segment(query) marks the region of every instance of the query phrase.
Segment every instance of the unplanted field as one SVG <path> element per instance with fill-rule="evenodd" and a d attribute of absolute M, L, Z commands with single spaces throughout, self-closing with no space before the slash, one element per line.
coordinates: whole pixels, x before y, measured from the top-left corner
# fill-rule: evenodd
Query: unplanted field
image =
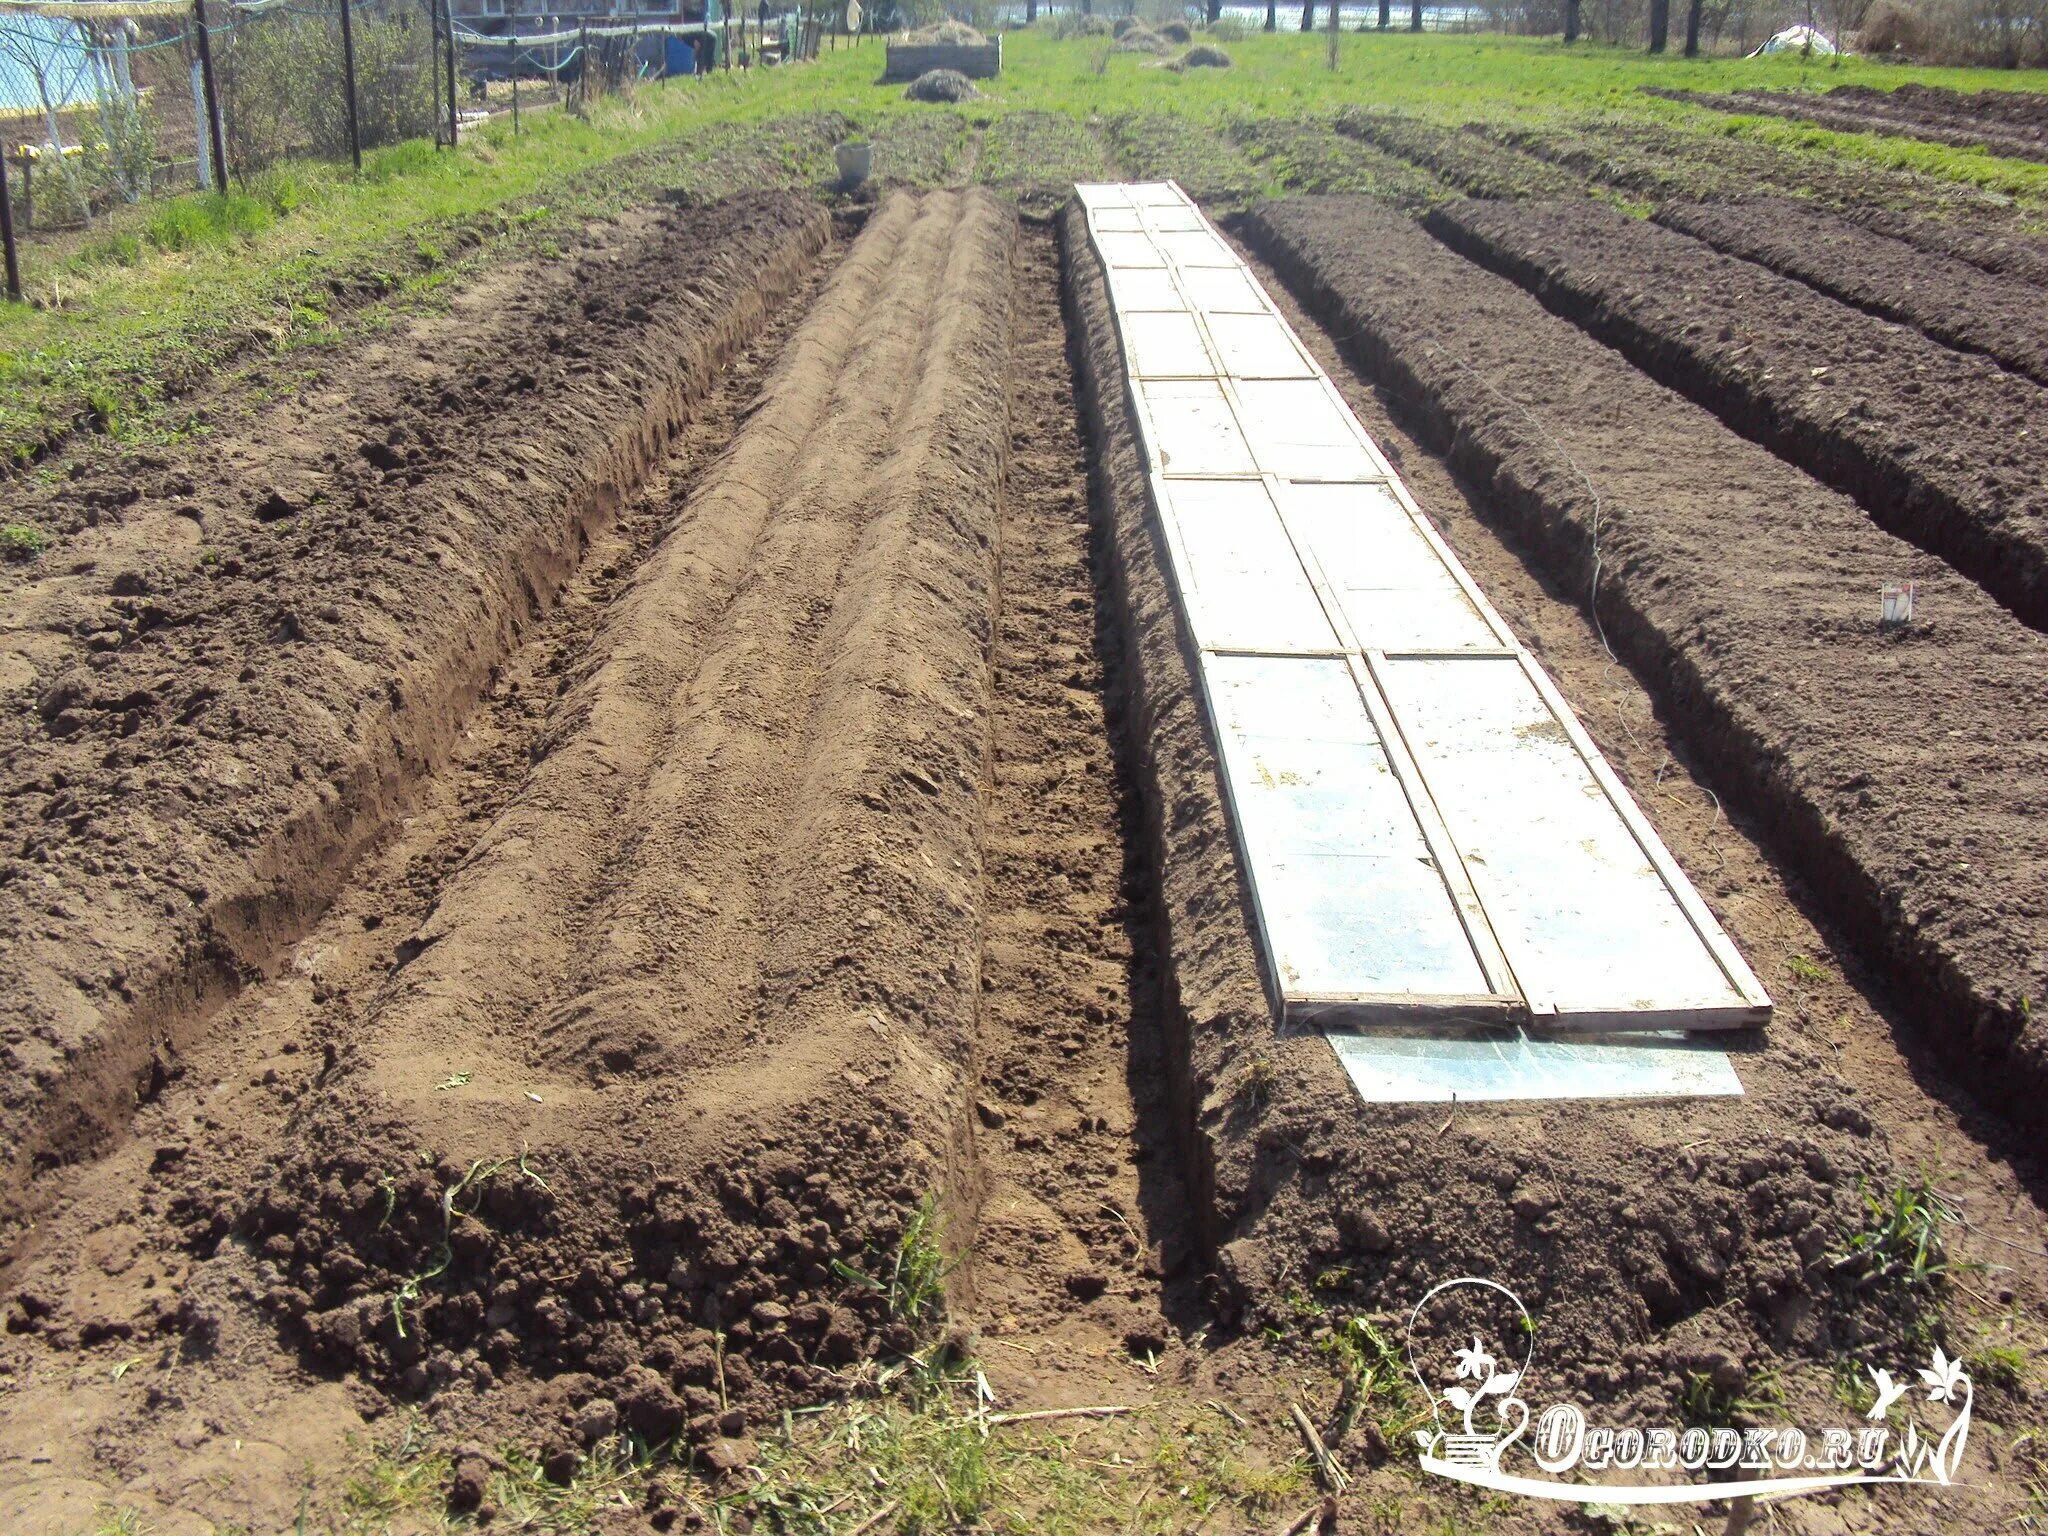
<path fill-rule="evenodd" d="M 31 1175 L 95 1153 L 154 1088 L 221 999 L 268 970 L 329 898 L 346 865 L 403 812 L 409 779 L 447 756 L 454 726 L 514 637 L 541 611 L 592 526 L 606 521 L 731 353 L 829 236 L 828 217 L 800 199 L 760 193 L 698 212 L 643 212 L 555 271 L 521 269 L 517 285 L 458 306 L 430 352 L 371 351 L 349 372 L 177 450 L 127 454 L 20 499 L 21 510 L 64 533 L 60 556 L 0 575 L 11 689 L 0 731 L 7 859 L 0 867 L 0 932 L 20 969 L 0 1008 L 7 1071 L 0 1081 L 0 1209 L 17 1219 L 35 1204 Z"/>
<path fill-rule="evenodd" d="M 1848 85 L 1823 94 L 1755 89 L 1726 94 L 1670 92 L 1671 97 L 1730 113 L 1758 113 L 1800 121 L 1843 132 L 1893 134 L 1951 147 L 1982 150 L 1995 155 L 2027 161 L 2048 160 L 2048 137 L 2031 118 L 1997 110 L 1973 112 L 1964 105 L 1970 99 L 1945 91 L 1945 101 L 1931 95 L 1915 98 L 1899 94 Z M 2017 100 L 2026 100 L 2024 93 L 2003 93 Z"/>
<path fill-rule="evenodd" d="M 1910 327 L 1955 350 L 1979 353 L 2040 385 L 2048 385 L 2048 294 L 2025 280 L 1987 273 L 1959 258 L 1935 254 L 1838 218 L 1809 203 L 1772 199 L 1728 204 L 1673 204 L 1658 210 L 1657 221 L 1729 254 L 1763 265 L 1856 308 Z"/>
<path fill-rule="evenodd" d="M 1557 580 L 1593 601 L 1618 651 L 1655 686 L 1730 796 L 1762 818 L 1790 862 L 1830 904 L 1870 957 L 1906 987 L 1922 1029 L 1989 1094 L 2031 1119 L 2048 1082 L 2048 1048 L 2027 1000 L 2043 993 L 2039 843 L 2028 832 L 2047 765 L 2036 724 L 2048 710 L 2048 641 L 1966 579 L 1882 530 L 1860 509 L 1652 380 L 1514 284 L 1465 261 L 1409 220 L 1354 199 L 1300 199 L 1262 206 L 1247 232 L 1363 369 L 1406 405 L 1543 555 Z M 1597 254 L 1613 214 L 1592 204 L 1532 209 L 1545 239 Z M 1922 622 L 1897 634 L 1878 625 L 1877 587 L 1909 570 L 1922 578 Z M 1459 234 L 1512 207 L 1449 204 L 1429 225 Z"/>
<path fill-rule="evenodd" d="M 14 690 L 3 936 L 44 968 L 12 1003 L 17 1229 L 0 1398 L 0 1475 L 34 1477 L 58 1405 L 61 1471 L 258 1529 L 289 1527 L 315 1441 L 360 1433 L 411 1447 L 424 1509 L 614 1477 L 654 1520 L 779 1518 L 803 1409 L 869 1434 L 948 1406 L 1117 1404 L 1226 1422 L 1237 1473 L 1150 1451 L 1186 1504 L 1098 1517 L 1121 1528 L 1278 1528 L 1309 1495 L 1287 1408 L 1302 1401 L 1361 1475 L 1344 1521 L 1474 1513 L 1404 1471 L 1406 1388 L 1360 1399 L 1359 1332 L 1451 1273 L 1495 1275 L 1541 1312 L 1549 1371 L 1589 1400 L 1659 1423 L 1711 1383 L 1825 1403 L 1836 1355 L 1920 1338 L 1938 1302 L 1859 1254 L 1874 1191 L 1903 1188 L 1881 1098 L 1803 1027 L 1775 1029 L 1739 1060 L 1747 1097 L 1704 1105 L 1362 1106 L 1322 1038 L 1276 1031 L 1259 978 L 1254 925 L 1123 392 L 1120 345 L 1084 225 L 1024 226 L 1006 200 L 957 187 L 823 212 L 785 195 L 633 212 L 553 262 L 478 284 L 449 313 L 344 352 L 304 397 L 218 408 L 213 436 L 98 462 L 38 507 L 66 536 L 60 558 L 1 578 Z M 1561 593 L 1599 584 L 1601 620 L 1783 862 L 1659 827 L 1733 934 L 1778 934 L 1811 881 L 1923 1012 L 1954 1008 L 1957 1056 L 2029 1094 L 2042 1052 L 2024 1024 L 2038 873 L 2026 835 L 2045 642 L 1951 571 L 1922 582 L 1933 623 L 1874 636 L 1874 582 L 1912 552 L 1858 511 L 1384 207 L 1314 198 L 1263 210 L 1247 226 L 1328 326 L 1303 333 L 1334 373 L 1333 335 L 1427 422 Z M 1199 139 L 1168 113 L 1104 122 L 929 113 L 877 150 L 905 180 L 975 170 L 1045 210 L 1053 172 L 1205 164 L 1225 207 L 1296 175 L 1364 186 L 1416 210 L 1447 200 L 1439 177 L 1324 122 Z M 920 1529 L 939 1485 L 802 1491 L 845 1523 Z M 1489 533 L 1474 567 L 1526 582 L 1523 547 Z M 1658 818 L 1667 767 L 1648 763 L 1635 787 Z M 1552 1530 L 1545 1514 L 1486 1514 L 1501 1530 Z M 946 1515 L 1031 1529 L 1033 1511 Z M 1871 745 L 1856 721 L 1912 720 Z"/>
<path fill-rule="evenodd" d="M 1361 1106 L 1327 1041 L 1315 1032 L 1276 1031 L 1262 982 L 1250 892 L 1228 819 L 1212 728 L 1201 705 L 1193 651 L 1124 385 L 1124 364 L 1106 278 L 1082 212 L 1072 204 L 1061 218 L 1069 326 L 1079 346 L 1081 399 L 1096 447 L 1094 484 L 1107 578 L 1119 612 L 1129 746 L 1143 800 L 1142 848 L 1159 884 L 1159 951 L 1169 995 L 1168 1068 L 1186 1109 L 1187 1174 L 1221 1319 L 1276 1330 L 1313 1305 L 1395 1316 L 1440 1277 L 1463 1274 L 1513 1277 L 1521 1295 L 1539 1295 L 1551 1368 L 1594 1397 L 1645 1404 L 1707 1357 L 1797 1359 L 1853 1332 L 1876 1338 L 1893 1326 L 1875 1295 L 1840 1291 L 1811 1264 L 1849 1213 L 1850 1190 L 1885 1162 L 1882 1135 L 1805 1036 L 1775 1029 L 1739 1058 L 1747 1097 L 1648 1107 L 1594 1103 L 1482 1104 Z M 1342 256 L 1341 270 L 1386 269 L 1391 290 L 1412 292 L 1420 282 L 1394 232 L 1437 250 L 1415 226 L 1362 200 L 1299 199 L 1264 205 L 1251 222 L 1351 208 L 1376 220 Z M 1332 332 L 1353 336 L 1360 315 L 1321 310 Z M 1701 1323 L 1708 1296 L 1746 1299 Z"/>
<path fill-rule="evenodd" d="M 1958 351 L 1677 232 L 1587 202 L 1448 204 L 1429 215 L 1429 228 L 1451 247 L 1519 281 L 1552 308 L 1791 462 L 1856 498 L 1880 524 L 1975 580 L 2037 629 L 2048 625 L 2048 393 L 1985 357 Z M 1903 553 L 1889 580 L 1916 574 L 1920 566 Z M 2030 329 L 2037 325 L 2026 304 L 2014 304 L 2015 324 Z"/>

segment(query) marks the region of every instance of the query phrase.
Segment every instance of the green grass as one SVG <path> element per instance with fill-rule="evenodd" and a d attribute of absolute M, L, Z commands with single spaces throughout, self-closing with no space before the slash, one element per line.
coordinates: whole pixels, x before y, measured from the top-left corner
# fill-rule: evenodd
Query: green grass
<path fill-rule="evenodd" d="M 1215 1530 L 1265 1528 L 1314 1497 L 1303 1461 L 1268 1459 L 1233 1424 L 1208 1409 L 1133 1415 L 1121 1420 L 1008 1426 L 990 1420 L 975 1372 L 966 1368 L 916 1392 L 897 1391 L 785 1416 L 781 1431 L 760 1439 L 747 1477 L 720 1485 L 697 1476 L 686 1454 L 609 1440 L 594 1448 L 569 1484 L 549 1482 L 531 1453 L 513 1445 L 496 1448 L 485 1497 L 498 1513 L 487 1529 L 581 1535 L 643 1507 L 695 1511 L 705 1531 L 935 1533 L 974 1530 L 1006 1536 L 1074 1536 L 1112 1530 L 1167 1536 L 1213 1517 Z M 444 1510 L 452 1459 L 447 1449 L 407 1432 L 395 1443 L 367 1454 L 336 1491 L 311 1504 L 303 1529 L 324 1536 L 428 1535 L 476 1528 Z"/>
<path fill-rule="evenodd" d="M 2048 89 L 2048 72 L 1958 71 L 1792 58 L 1692 60 L 1547 40 L 1345 32 L 1335 72 L 1326 67 L 1326 38 L 1255 34 L 1230 42 L 1233 68 L 1173 73 L 1144 55 L 1110 53 L 1099 39 L 1056 40 L 1042 28 L 1006 37 L 1004 74 L 961 111 L 920 107 L 879 83 L 880 43 L 824 52 L 815 66 L 644 85 L 632 98 L 597 102 L 588 122 L 558 111 L 529 113 L 516 141 L 503 119 L 477 131 L 453 154 L 419 141 L 371 152 L 360 179 L 331 164 L 287 163 L 224 196 L 193 194 L 121 211 L 75 247 L 29 245 L 26 277 L 38 308 L 0 304 L 0 462 L 30 458 L 80 425 L 118 435 L 161 435 L 164 402 L 251 347 L 282 350 L 339 338 L 338 312 L 399 307 L 492 259 L 566 248 L 579 225 L 672 186 L 709 196 L 751 182 L 822 188 L 831 175 L 815 114 L 840 114 L 876 141 L 883 179 L 956 179 L 972 161 L 976 179 L 1017 190 L 1042 209 L 1070 175 L 1171 174 L 1232 203 L 1280 191 L 1312 143 L 1261 141 L 1257 123 L 1322 119 L 1356 106 L 1507 125 L 1629 118 L 1695 134 L 1748 137 L 1794 158 L 1856 162 L 2010 197 L 2036 223 L 2048 208 L 2048 169 L 1893 137 L 1832 133 L 1774 119 L 1732 118 L 1641 94 L 1644 83 L 1718 90 L 1927 80 L 1962 88 Z M 1333 174 L 1371 179 L 1371 162 L 1347 152 L 1330 157 Z"/>
<path fill-rule="evenodd" d="M 1944 1278 L 1948 1270 L 1947 1231 L 1957 1218 L 1955 1207 L 1923 1178 L 1906 1178 L 1888 1187 L 1866 1181 L 1861 1188 L 1865 1218 L 1863 1228 L 1851 1236 L 1844 1252 L 1835 1259 L 1836 1268 L 1856 1273 L 1866 1283 L 1894 1279 L 1910 1292 L 1923 1292 Z"/>

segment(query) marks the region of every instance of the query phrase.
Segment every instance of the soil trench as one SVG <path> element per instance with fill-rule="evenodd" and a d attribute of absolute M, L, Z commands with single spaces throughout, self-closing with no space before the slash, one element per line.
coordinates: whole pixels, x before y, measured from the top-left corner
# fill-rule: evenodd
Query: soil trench
<path fill-rule="evenodd" d="M 1733 114 L 1766 114 L 1795 121 L 1807 121 L 1836 132 L 1898 135 L 1954 148 L 1981 149 L 1993 155 L 2039 162 L 2048 152 L 2048 139 L 2021 126 L 1986 119 L 1976 123 L 1915 110 L 1903 104 L 1895 104 L 1889 94 L 1875 91 L 1864 97 L 1845 96 L 1842 92 L 1856 88 L 1838 87 L 1826 96 L 1758 89 L 1723 94 L 1658 90 L 1673 99 Z"/>
<path fill-rule="evenodd" d="M 1947 576 L 1925 625 L 1891 637 L 1874 621 L 1867 592 L 1909 553 L 1852 505 L 1655 384 L 1510 283 L 1449 255 L 1406 219 L 1345 198 L 1266 204 L 1246 231 L 1371 375 L 1413 406 L 1465 475 L 1494 487 L 1494 501 L 1584 591 L 1598 572 L 1601 612 L 1613 643 L 1643 674 L 1667 678 L 1670 703 L 1729 792 L 1754 809 L 1875 963 L 1894 977 L 1936 1048 L 2023 1123 L 2036 1124 L 2048 1048 L 2026 1002 L 2044 986 L 2038 883 L 2039 847 L 2028 831 L 2045 766 L 2033 722 L 2047 712 L 2048 643 L 1968 582 Z M 1378 241 L 1416 291 L 1397 299 L 1394 282 L 1349 269 Z M 1915 722 L 1873 741 L 1872 719 Z"/>
<path fill-rule="evenodd" d="M 1875 522 L 1963 572 L 2037 629 L 2048 629 L 2048 439 L 2032 427 L 2048 414 L 2048 391 L 1980 356 L 1958 352 L 1679 233 L 1593 203 L 1447 204 L 1426 216 L 1426 227 L 1450 248 L 1526 287 L 1545 304 L 1754 440 L 1860 502 Z M 1909 563 L 1885 579 L 1921 574 Z"/>
<path fill-rule="evenodd" d="M 982 786 L 988 750 L 986 660 L 994 622 L 996 505 L 1008 434 L 1004 408 L 1014 216 L 984 193 L 893 196 L 874 214 L 779 363 L 764 402 L 621 599 L 553 723 L 545 757 L 447 884 L 360 1033 L 302 1104 L 273 1171 L 207 1219 L 255 1244 L 275 1273 L 270 1303 L 315 1359 L 414 1394 L 467 1393 L 516 1368 L 543 1376 L 576 1407 L 603 1388 L 633 1434 L 702 1444 L 779 1404 L 815 1400 L 835 1370 L 900 1337 L 890 1297 L 829 1267 L 886 1262 L 923 1198 L 959 1183 L 979 972 Z"/>
<path fill-rule="evenodd" d="M 1557 683 L 1599 746 L 1775 996 L 1773 1034 L 1792 1033 L 1820 1051 L 1882 1133 L 1897 1167 L 1937 1176 L 1961 1216 L 1954 1238 L 1956 1256 L 1995 1280 L 1978 1302 L 1965 1296 L 1944 1325 L 1953 1341 L 2037 1336 L 2039 1310 L 2048 1300 L 2048 1226 L 2042 1203 L 2048 1181 L 2030 1137 L 1986 1113 L 1965 1086 L 1934 1062 L 1880 981 L 1857 964 L 1853 932 L 1831 923 L 1809 882 L 1774 856 L 1763 825 L 1714 792 L 1678 715 L 1609 654 L 1605 637 L 1586 616 L 1576 572 L 1552 572 L 1546 553 L 1497 512 L 1490 481 L 1464 482 L 1401 423 L 1414 402 L 1384 399 L 1347 366 L 1340 344 L 1295 302 L 1277 275 L 1254 257 L 1251 266 L 1488 597 Z M 1917 1530 L 1920 1512 L 1902 1510 L 1885 1529 Z M 1738 1069 L 1755 1089 L 1752 1059 L 1742 1057 Z M 1985 1514 L 1996 1519 L 1998 1493 L 1993 1489 Z"/>
<path fill-rule="evenodd" d="M 1220 1316 L 1282 1333 L 1322 1317 L 1360 1314 L 1398 1328 L 1412 1300 L 1445 1275 L 1512 1275 L 1518 1295 L 1541 1297 L 1544 1374 L 1633 1423 L 1682 1410 L 1688 1382 L 1704 1375 L 1784 1383 L 1786 1398 L 1825 1412 L 1838 1351 L 1904 1352 L 1911 1307 L 1842 1281 L 1816 1259 L 1844 1247 L 1863 1219 L 1862 1191 L 1896 1179 L 1896 1151 L 1825 1037 L 1775 1028 L 1740 1056 L 1744 1098 L 1679 1104 L 1546 1103 L 1361 1107 L 1324 1040 L 1276 1033 L 1258 986 L 1244 887 L 1223 819 L 1213 746 L 1194 695 L 1186 634 L 1166 576 L 1125 401 L 1120 348 L 1081 214 L 1062 218 L 1070 324 L 1076 328 L 1112 571 L 1127 623 L 1128 726 L 1145 793 L 1144 838 L 1160 865 L 1169 1062 L 1181 1079 L 1194 1216 L 1214 1247 L 1211 1292 Z M 1770 919 L 1749 934 L 1808 932 L 1760 858 L 1743 869 L 1661 813 L 1657 797 L 1639 784 L 1639 797 L 1724 922 L 1758 899 Z M 1979 1157 L 1993 1223 L 2025 1193 Z M 1390 260 L 1392 235 L 1373 225 L 1368 255 L 1347 255 L 1343 271 L 1375 271 Z M 1404 267 L 1392 286 L 1411 297 L 1419 269 Z M 1743 877 L 1754 871 L 1767 883 L 1753 899 Z"/>
<path fill-rule="evenodd" d="M 1658 209 L 1656 221 L 1720 250 L 1762 265 L 1870 314 L 1913 327 L 1931 339 L 1963 351 L 1977 352 L 2039 384 L 2048 384 L 2048 296 L 2022 280 L 1988 274 L 1957 258 L 1937 256 L 1835 217 L 1809 204 L 1787 198 L 1730 204 L 1677 204 Z"/>
<path fill-rule="evenodd" d="M 388 1405 L 378 1391 L 308 1375 L 266 1314 L 251 1255 L 232 1243 L 197 1258 L 186 1225 L 194 1208 L 233 1199 L 288 1139 L 288 1123 L 331 1050 L 359 1035 L 396 961 L 396 947 L 426 919 L 441 888 L 521 785 L 605 615 L 740 424 L 758 408 L 769 371 L 845 247 L 833 244 L 771 314 L 693 412 L 664 459 L 612 523 L 596 526 L 574 576 L 500 667 L 456 738 L 448 761 L 413 787 L 406 814 L 354 867 L 331 905 L 278 972 L 235 996 L 157 1096 L 137 1109 L 130 1138 L 102 1159 L 70 1172 L 9 1272 L 16 1293 L 48 1307 L 4 1336 L 8 1383 L 0 1411 L 0 1529 L 70 1533 L 97 1519 L 113 1482 L 146 1513 L 188 1508 L 252 1531 L 291 1529 L 301 1492 L 329 1481 Z M 109 1378 L 108 1359 L 142 1359 L 121 1381 Z M 205 1414 L 211 1429 L 193 1436 L 184 1410 Z M 176 1394 L 157 1386 L 159 1371 L 181 1371 Z"/>
<path fill-rule="evenodd" d="M 174 450 L 144 452 L 42 493 L 89 509 L 72 565 L 32 582 L 12 569 L 0 577 L 0 666 L 17 686 L 0 727 L 6 857 L 0 860 L 0 933 L 21 969 L 0 999 L 0 1218 L 32 1206 L 29 1174 L 94 1154 L 178 1066 L 223 998 L 274 968 L 322 911 L 355 858 L 408 806 L 411 786 L 438 764 L 491 673 L 573 570 L 586 539 L 608 522 L 729 358 L 830 237 L 830 220 L 807 202 L 770 193 L 698 210 L 643 211 L 602 232 L 557 275 L 526 273 L 527 287 L 460 300 L 451 318 L 356 351 L 345 375 Z"/>
<path fill-rule="evenodd" d="M 1165 1291 L 1186 1302 L 1193 1256 L 1165 1076 L 1157 980 L 1149 947 L 1149 876 L 1131 834 L 1136 801 L 1121 758 L 1116 618 L 1094 575 L 1084 435 L 1077 417 L 1059 304 L 1058 251 L 1049 229 L 1030 228 L 1024 238 L 1011 397 L 1012 455 L 1003 526 L 1003 605 L 994 659 L 980 1079 L 974 1130 L 979 1199 L 972 1245 L 960 1272 L 960 1299 L 988 1345 L 983 1357 L 1004 1406 L 1055 1407 L 1145 1400 L 1160 1380 L 1162 1360 L 1183 1346 Z"/>

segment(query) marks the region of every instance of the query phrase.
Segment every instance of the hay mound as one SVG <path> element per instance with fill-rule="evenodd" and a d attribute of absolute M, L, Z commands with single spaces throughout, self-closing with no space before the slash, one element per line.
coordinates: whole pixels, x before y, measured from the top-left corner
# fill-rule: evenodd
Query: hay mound
<path fill-rule="evenodd" d="M 1171 43 L 1181 45 L 1189 44 L 1193 39 L 1193 31 L 1185 21 L 1176 19 L 1167 22 L 1156 29 L 1159 36 Z"/>
<path fill-rule="evenodd" d="M 906 40 L 917 45 L 980 46 L 985 45 L 987 38 L 972 26 L 954 19 L 948 19 L 909 33 Z"/>
<path fill-rule="evenodd" d="M 1170 47 L 1163 38 L 1141 22 L 1134 23 L 1123 29 L 1113 47 L 1116 52 L 1143 52 L 1163 55 Z"/>
<path fill-rule="evenodd" d="M 952 69 L 936 69 L 921 75 L 907 87 L 904 94 L 907 99 L 931 103 L 954 103 L 979 98 L 981 94 L 964 74 Z"/>
<path fill-rule="evenodd" d="M 1230 56 L 1220 47 L 1205 43 L 1190 48 L 1179 58 L 1173 61 L 1170 67 L 1179 70 L 1195 68 L 1229 68 L 1232 63 Z"/>

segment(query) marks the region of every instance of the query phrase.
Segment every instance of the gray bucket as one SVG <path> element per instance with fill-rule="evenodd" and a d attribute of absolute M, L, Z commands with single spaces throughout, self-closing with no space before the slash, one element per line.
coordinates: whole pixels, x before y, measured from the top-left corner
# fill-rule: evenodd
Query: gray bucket
<path fill-rule="evenodd" d="M 862 185 L 871 173 L 872 151 L 870 144 L 850 142 L 835 145 L 834 152 L 841 187 L 850 191 Z"/>

